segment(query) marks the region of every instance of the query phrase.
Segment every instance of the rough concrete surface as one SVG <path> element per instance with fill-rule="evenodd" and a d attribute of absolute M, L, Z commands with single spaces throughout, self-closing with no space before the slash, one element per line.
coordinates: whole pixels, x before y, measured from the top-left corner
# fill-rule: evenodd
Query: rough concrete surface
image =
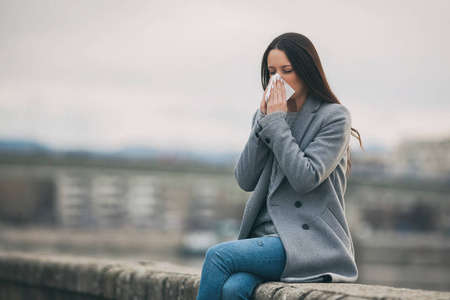
<path fill-rule="evenodd" d="M 200 281 L 200 270 L 162 262 L 144 262 L 124 260 L 107 260 L 87 257 L 43 254 L 0 251 L 0 299 L 12 299 L 16 300 L 41 299 L 91 300 L 110 299 L 127 300 L 150 299 L 155 300 L 184 299 L 188 300 L 195 299 Z M 394 299 L 450 299 L 450 293 L 442 292 L 406 289 L 370 285 L 317 283 L 311 284 L 291 284 L 276 282 L 271 282 L 259 285 L 255 292 L 255 300 L 273 299 L 278 300 L 294 300 L 331 299 L 349 300 L 364 299 L 381 299 L 385 300 Z"/>
<path fill-rule="evenodd" d="M 277 282 L 271 282 L 259 286 L 256 290 L 255 293 L 257 299 L 294 300 L 300 299 L 304 300 L 321 299 L 338 299 L 342 300 L 371 299 L 381 299 L 385 300 L 394 299 L 409 299 L 413 300 L 426 299 L 450 299 L 450 293 L 446 292 L 441 292 L 420 290 L 397 288 L 376 285 L 372 285 L 329 283 L 303 283 L 289 284 Z"/>

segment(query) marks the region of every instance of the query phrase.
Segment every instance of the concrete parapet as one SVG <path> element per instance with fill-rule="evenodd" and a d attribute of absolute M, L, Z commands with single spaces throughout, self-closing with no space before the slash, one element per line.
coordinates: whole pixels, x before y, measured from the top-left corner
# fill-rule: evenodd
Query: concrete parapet
<path fill-rule="evenodd" d="M 317 300 L 328 299 L 351 300 L 395 300 L 407 300 L 450 299 L 450 292 L 443 292 L 420 290 L 389 287 L 385 286 L 373 285 L 334 283 L 303 283 L 289 284 L 277 282 L 271 282 L 258 286 L 255 292 L 256 298 L 260 300 L 264 299 L 285 300 Z"/>
<path fill-rule="evenodd" d="M 200 281 L 200 270 L 161 262 L 153 262 L 97 259 L 85 257 L 0 251 L 0 299 L 12 299 L 16 300 L 41 299 L 91 300 L 110 299 L 127 300 L 150 299 L 155 300 L 184 299 L 188 300 L 195 299 Z M 328 283 L 318 284 L 289 284 L 277 282 L 271 282 L 259 285 L 255 292 L 255 300 L 277 299 L 282 300 L 343 299 L 348 300 L 367 299 L 450 299 L 450 293 L 355 284 L 332 284 Z"/>

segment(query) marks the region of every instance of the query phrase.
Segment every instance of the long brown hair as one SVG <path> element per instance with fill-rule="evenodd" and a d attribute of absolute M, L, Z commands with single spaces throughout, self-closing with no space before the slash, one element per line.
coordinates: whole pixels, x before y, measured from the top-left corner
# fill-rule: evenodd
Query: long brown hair
<path fill-rule="evenodd" d="M 333 103 L 341 104 L 340 102 L 331 90 L 322 67 L 319 56 L 312 42 L 304 35 L 298 33 L 288 32 L 277 37 L 270 43 L 263 56 L 261 68 L 261 80 L 264 91 L 270 79 L 270 73 L 268 69 L 267 61 L 268 55 L 271 50 L 276 49 L 283 51 L 286 55 L 296 73 L 306 86 L 308 91 L 319 99 Z M 347 147 L 347 176 L 351 171 L 351 153 L 350 146 Z M 364 150 L 359 132 L 352 127 L 351 130 L 351 135 L 358 139 L 361 148 Z"/>

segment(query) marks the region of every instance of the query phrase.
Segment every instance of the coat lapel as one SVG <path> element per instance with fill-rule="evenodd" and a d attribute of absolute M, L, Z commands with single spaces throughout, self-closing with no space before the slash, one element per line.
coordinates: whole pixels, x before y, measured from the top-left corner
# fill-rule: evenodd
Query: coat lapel
<path fill-rule="evenodd" d="M 309 95 L 305 103 L 297 115 L 293 126 L 291 130 L 292 134 L 296 141 L 298 145 L 300 144 L 309 127 L 310 124 L 313 119 L 315 114 L 321 105 L 322 101 L 317 99 L 313 95 Z M 278 187 L 284 179 L 285 175 L 282 169 L 278 166 L 277 173 L 274 180 L 273 185 L 271 192 L 268 197 L 270 199 L 273 193 Z"/>

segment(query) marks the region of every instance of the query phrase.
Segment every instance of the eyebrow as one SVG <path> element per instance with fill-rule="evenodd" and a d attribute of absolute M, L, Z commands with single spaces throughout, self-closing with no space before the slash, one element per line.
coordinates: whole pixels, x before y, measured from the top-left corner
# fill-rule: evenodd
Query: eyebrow
<path fill-rule="evenodd" d="M 285 67 L 291 67 L 291 65 L 283 65 L 282 68 Z M 270 68 L 274 68 L 276 67 L 270 66 L 267 67 Z"/>

